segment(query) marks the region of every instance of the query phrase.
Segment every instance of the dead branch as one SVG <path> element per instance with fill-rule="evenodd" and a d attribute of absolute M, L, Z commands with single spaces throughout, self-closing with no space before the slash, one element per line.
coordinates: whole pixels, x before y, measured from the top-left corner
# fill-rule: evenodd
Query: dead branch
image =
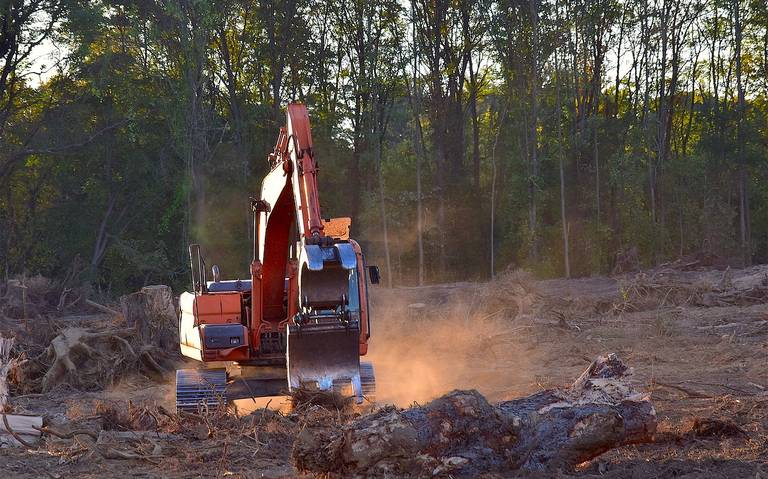
<path fill-rule="evenodd" d="M 85 435 L 90 437 L 95 440 L 99 439 L 98 438 L 98 434 L 90 430 L 82 429 L 74 430 L 67 433 L 63 433 L 55 430 L 47 426 L 38 428 L 34 427 L 42 433 L 50 434 L 61 439 L 72 439 L 78 435 Z"/>
<path fill-rule="evenodd" d="M 116 310 L 100 304 L 86 298 L 85 303 L 88 305 L 102 312 L 116 316 L 122 315 Z"/>

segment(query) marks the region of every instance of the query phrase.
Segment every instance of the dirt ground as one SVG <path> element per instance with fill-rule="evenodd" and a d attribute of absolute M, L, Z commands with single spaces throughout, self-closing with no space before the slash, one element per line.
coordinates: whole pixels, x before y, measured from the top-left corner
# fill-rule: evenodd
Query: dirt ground
<path fill-rule="evenodd" d="M 377 372 L 377 402 L 402 407 L 425 402 L 454 389 L 477 389 L 491 401 L 501 401 L 572 382 L 599 354 L 614 352 L 633 369 L 638 388 L 651 393 L 659 422 L 654 442 L 612 450 L 572 471 L 558 471 L 558 477 L 658 478 L 768 478 L 768 265 L 741 270 L 699 270 L 694 266 L 674 264 L 651 271 L 612 278 L 534 281 L 522 272 L 510 272 L 489 283 L 463 283 L 408 288 L 376 289 L 372 292 L 373 330 L 370 355 Z M 13 411 L 45 414 L 48 425 L 60 433 L 82 430 L 95 432 L 95 437 L 81 434 L 68 439 L 46 436 L 37 448 L 0 448 L 0 477 L 300 477 L 291 460 L 292 440 L 309 424 L 318 421 L 340 425 L 359 412 L 341 413 L 311 406 L 292 413 L 280 413 L 261 407 L 239 417 L 222 413 L 201 418 L 173 415 L 172 386 L 133 376 L 103 391 L 80 392 L 62 389 L 49 393 L 12 396 Z M 78 316 L 57 322 L 97 328 L 103 316 Z M 115 440 L 109 431 L 151 430 L 153 434 Z"/>

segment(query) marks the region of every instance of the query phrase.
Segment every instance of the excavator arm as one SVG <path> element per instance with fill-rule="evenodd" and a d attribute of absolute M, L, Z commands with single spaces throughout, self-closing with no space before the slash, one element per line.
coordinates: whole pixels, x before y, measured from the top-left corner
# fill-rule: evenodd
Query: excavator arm
<path fill-rule="evenodd" d="M 281 129 L 274 150 L 269 156 L 269 162 L 274 172 L 277 168 L 290 180 L 294 203 L 294 211 L 298 228 L 298 235 L 307 244 L 321 244 L 323 237 L 323 221 L 321 216 L 317 177 L 317 162 L 314 155 L 311 132 L 307 110 L 304 105 L 295 103 L 288 106 L 286 117 L 286 126 Z M 264 187 L 268 186 L 265 179 Z M 266 192 L 272 192 L 269 187 Z M 270 184 L 275 180 L 269 179 Z"/>
<path fill-rule="evenodd" d="M 310 383 L 324 390 L 348 382 L 358 396 L 362 398 L 359 355 L 365 353 L 369 334 L 363 297 L 365 277 L 359 245 L 344 235 L 334 236 L 326 235 L 321 212 L 317 174 L 318 170 L 306 106 L 292 103 L 287 110 L 285 127 L 281 129 L 274 149 L 268 158 L 272 169 L 263 182 L 261 199 L 256 207 L 258 218 L 258 255 L 251 270 L 261 275 L 263 323 L 260 333 L 272 323 L 271 318 L 286 318 L 286 359 L 290 389 Z M 258 279 L 254 277 L 252 284 L 256 287 Z M 346 223 L 336 220 L 334 226 Z M 284 294 L 287 278 L 288 294 Z"/>

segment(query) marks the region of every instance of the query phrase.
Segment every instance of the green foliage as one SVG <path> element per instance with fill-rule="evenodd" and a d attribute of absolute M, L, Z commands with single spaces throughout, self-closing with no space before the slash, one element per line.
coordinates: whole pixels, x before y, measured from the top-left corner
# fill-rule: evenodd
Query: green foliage
<path fill-rule="evenodd" d="M 108 292 L 121 293 L 151 282 L 167 282 L 180 289 L 188 284 L 187 244 L 198 241 L 227 276 L 246 276 L 252 248 L 247 199 L 257 195 L 287 102 L 301 101 L 309 105 L 318 160 L 324 217 L 353 215 L 353 233 L 364 245 L 370 263 L 386 263 L 383 223 L 387 222 L 389 259 L 395 283 L 415 283 L 420 268 L 418 246 L 421 239 L 427 281 L 487 278 L 493 269 L 525 267 L 544 277 L 564 274 L 563 228 L 568 230 L 571 274 L 582 275 L 611 272 L 618 253 L 636 249 L 644 266 L 705 250 L 735 261 L 768 261 L 768 67 L 765 50 L 768 22 L 765 1 L 740 1 L 743 35 L 741 62 L 745 100 L 740 105 L 736 75 L 734 2 L 664 2 L 670 16 L 631 0 L 588 1 L 354 2 L 128 1 L 77 2 L 40 0 L 15 3 L 36 13 L 31 17 L 9 17 L 21 30 L 0 35 L 0 43 L 18 46 L 0 69 L 0 254 L 5 275 L 24 273 L 61 276 L 78 264 L 81 278 Z M 42 35 L 66 47 L 62 63 L 40 80 L 34 80 L 30 46 Z M 741 240 L 741 212 L 745 212 L 746 242 Z M 421 207 L 423 231 L 416 230 Z"/>

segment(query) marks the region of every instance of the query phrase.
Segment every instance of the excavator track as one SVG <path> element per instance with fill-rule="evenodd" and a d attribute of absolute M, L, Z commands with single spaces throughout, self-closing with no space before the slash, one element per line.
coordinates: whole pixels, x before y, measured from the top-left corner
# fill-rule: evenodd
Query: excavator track
<path fill-rule="evenodd" d="M 333 380 L 332 389 L 336 392 L 343 395 L 351 394 L 358 404 L 366 402 L 371 404 L 375 403 L 375 397 L 376 389 L 374 368 L 371 362 L 360 362 L 358 372 L 353 378 L 341 378 Z"/>
<path fill-rule="evenodd" d="M 366 400 L 372 403 L 375 403 L 376 386 L 375 375 L 373 364 L 369 362 L 361 361 L 360 364 L 360 379 L 362 391 L 362 394 Z"/>
<path fill-rule="evenodd" d="M 196 412 L 215 409 L 221 404 L 226 404 L 227 399 L 226 392 L 227 373 L 225 369 L 184 369 L 176 371 L 176 407 L 178 411 Z"/>

